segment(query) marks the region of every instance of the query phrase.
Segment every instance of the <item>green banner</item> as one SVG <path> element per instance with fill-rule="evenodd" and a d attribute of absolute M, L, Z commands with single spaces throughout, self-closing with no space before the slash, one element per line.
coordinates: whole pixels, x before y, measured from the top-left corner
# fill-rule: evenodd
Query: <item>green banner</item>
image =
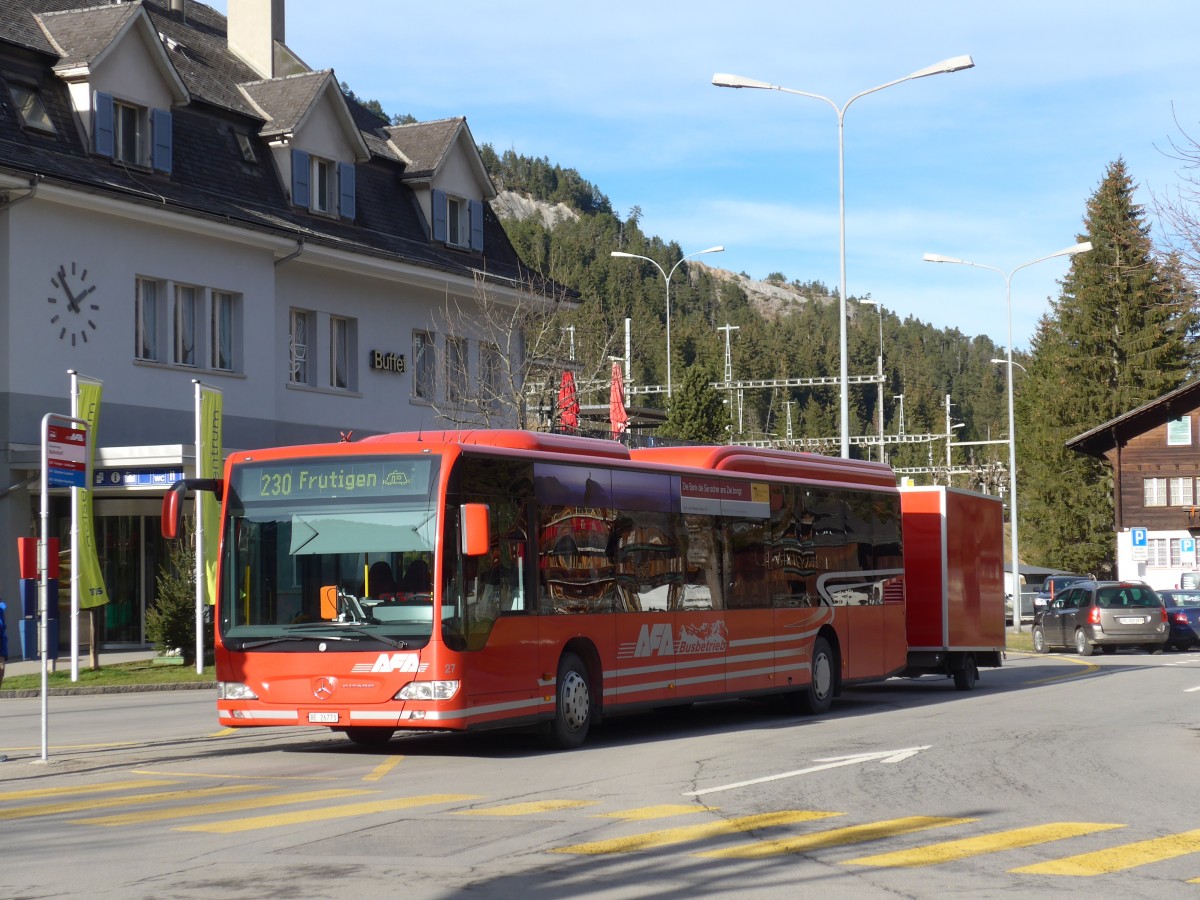
<path fill-rule="evenodd" d="M 222 416 L 223 396 L 221 392 L 200 386 L 200 423 L 199 444 L 197 448 L 197 465 L 198 477 L 219 479 L 222 475 Z M 215 494 L 206 491 L 199 493 L 204 536 L 205 602 L 211 606 L 215 601 L 216 589 L 216 571 L 220 533 L 220 503 Z"/>
<path fill-rule="evenodd" d="M 89 488 L 76 491 L 78 505 L 77 516 L 79 527 L 79 558 L 76 565 L 79 581 L 79 609 L 87 609 L 102 606 L 109 602 L 97 551 L 93 513 L 92 492 Z M 102 390 L 102 382 L 79 378 L 77 382 L 78 388 L 78 417 L 86 421 L 89 429 L 90 446 L 89 472 L 91 470 L 97 444 L 99 413 Z"/>

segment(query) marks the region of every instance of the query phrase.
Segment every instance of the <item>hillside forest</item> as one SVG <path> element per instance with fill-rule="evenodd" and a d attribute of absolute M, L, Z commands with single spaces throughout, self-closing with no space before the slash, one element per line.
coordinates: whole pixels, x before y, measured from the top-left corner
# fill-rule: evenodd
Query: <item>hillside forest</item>
<path fill-rule="evenodd" d="M 1132 176 L 1121 158 L 1108 165 L 1087 205 L 1076 241 L 1091 240 L 1094 249 L 1075 256 L 1027 351 L 1014 354 L 1022 562 L 1111 576 L 1115 568 L 1111 472 L 1105 463 L 1065 449 L 1065 441 L 1184 384 L 1197 371 L 1197 298 L 1195 289 L 1200 227 L 1193 215 L 1200 193 L 1192 184 L 1157 212 L 1174 226 L 1165 247 L 1156 246 Z M 746 272 L 735 278 L 689 259 L 671 280 L 671 345 L 675 400 L 663 434 L 838 452 L 838 297 L 819 281 L 772 272 L 752 277 L 795 294 L 796 302 L 780 306 L 761 303 Z M 853 445 L 857 435 L 885 435 L 885 460 L 918 483 L 947 483 L 1001 495 L 1008 495 L 1007 365 L 994 363 L 1007 352 L 988 338 L 940 328 L 852 296 L 848 298 L 848 373 L 873 376 L 881 365 L 885 382 L 850 386 L 851 456 L 879 459 L 879 445 Z M 608 359 L 624 354 L 625 318 L 632 321 L 631 384 L 666 384 L 666 302 L 662 272 L 645 261 L 609 256 L 615 250 L 651 258 L 668 273 L 684 254 L 677 243 L 642 231 L 637 206 L 621 216 L 603 193 L 575 170 L 483 144 L 480 153 L 497 188 L 573 211 L 548 221 L 536 215 L 504 218 L 504 226 L 527 266 L 568 291 L 577 302 L 557 314 L 558 324 L 546 333 L 571 335 L 576 371 L 605 391 Z M 725 381 L 726 333 L 733 381 L 831 378 L 830 386 L 769 386 L 699 398 L 685 395 Z M 714 410 L 725 435 L 680 420 L 685 410 Z M 634 396 L 633 406 L 663 409 L 663 395 Z M 605 404 L 607 392 L 589 401 Z M 561 346 L 550 356 L 567 357 Z M 836 439 L 816 446 L 814 438 Z"/>

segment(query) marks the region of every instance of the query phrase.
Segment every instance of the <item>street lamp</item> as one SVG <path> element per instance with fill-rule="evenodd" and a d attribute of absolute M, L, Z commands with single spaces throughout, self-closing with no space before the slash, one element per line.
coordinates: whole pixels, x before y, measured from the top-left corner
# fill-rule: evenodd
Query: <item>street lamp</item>
<path fill-rule="evenodd" d="M 839 338 L 840 348 L 840 441 L 842 458 L 849 458 L 848 389 L 847 302 L 845 235 L 844 120 L 845 112 L 855 100 L 900 83 L 937 74 L 954 72 L 973 67 L 974 63 L 969 55 L 961 55 L 927 67 L 900 78 L 863 91 L 853 96 L 840 108 L 830 98 L 817 94 L 788 88 L 731 74 L 718 73 L 713 76 L 712 84 L 719 87 L 766 89 L 818 99 L 829 104 L 837 114 L 838 123 L 840 258 Z"/>
<path fill-rule="evenodd" d="M 1005 280 L 1008 323 L 1008 344 L 1005 362 L 1007 366 L 1007 392 L 1009 441 L 1010 495 L 1010 516 L 1013 600 L 1012 626 L 1019 632 L 1021 611 L 1018 542 L 1017 475 L 1015 444 L 1015 429 L 1013 373 L 1014 362 L 1012 356 L 1013 347 L 1011 281 L 1014 274 L 1022 269 L 1053 258 L 1073 255 L 1091 250 L 1093 245 L 1088 240 L 1024 263 L 1007 273 L 996 267 L 932 253 L 925 253 L 923 259 L 928 262 L 960 264 L 997 272 Z"/>
<path fill-rule="evenodd" d="M 704 254 L 724 251 L 724 247 L 719 245 L 682 257 L 668 272 L 652 258 L 645 256 L 619 251 L 610 252 L 610 257 L 642 259 L 649 262 L 655 266 L 663 276 L 666 284 L 666 339 L 667 361 L 667 395 L 669 399 L 672 395 L 671 362 L 671 329 L 670 284 L 671 277 L 676 269 L 686 260 Z"/>
<path fill-rule="evenodd" d="M 884 445 L 884 421 L 883 398 L 883 355 L 882 302 L 869 298 L 860 299 L 860 303 L 876 306 L 879 314 L 879 353 L 877 360 L 879 381 L 877 383 L 877 403 L 879 419 L 880 462 L 885 462 Z"/>

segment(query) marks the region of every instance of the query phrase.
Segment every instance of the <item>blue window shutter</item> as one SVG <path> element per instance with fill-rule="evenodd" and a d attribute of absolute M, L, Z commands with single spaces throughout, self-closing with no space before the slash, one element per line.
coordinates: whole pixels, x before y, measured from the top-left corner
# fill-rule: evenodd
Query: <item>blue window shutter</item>
<path fill-rule="evenodd" d="M 433 240 L 442 241 L 447 241 L 447 210 L 445 193 L 437 189 L 432 189 L 432 218 Z"/>
<path fill-rule="evenodd" d="M 356 171 L 354 163 L 338 163 L 339 183 L 339 212 L 342 217 L 349 219 L 354 219 L 356 214 Z"/>
<path fill-rule="evenodd" d="M 292 168 L 292 201 L 294 205 L 306 208 L 310 207 L 310 179 L 309 154 L 303 150 L 293 149 L 291 154 Z"/>
<path fill-rule="evenodd" d="M 111 158 L 114 153 L 114 107 L 112 95 L 97 91 L 94 100 L 93 135 L 95 150 L 97 154 Z"/>
<path fill-rule="evenodd" d="M 469 208 L 471 231 L 470 245 L 472 250 L 482 251 L 484 246 L 484 211 L 482 201 L 472 200 L 469 203 Z"/>
<path fill-rule="evenodd" d="M 172 115 L 169 109 L 151 109 L 153 148 L 152 160 L 154 169 L 161 172 L 170 173 L 172 169 Z"/>

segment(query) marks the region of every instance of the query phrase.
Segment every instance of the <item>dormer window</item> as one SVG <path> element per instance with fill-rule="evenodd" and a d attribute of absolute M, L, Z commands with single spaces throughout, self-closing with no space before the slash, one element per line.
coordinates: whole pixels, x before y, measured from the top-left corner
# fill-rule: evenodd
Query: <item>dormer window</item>
<path fill-rule="evenodd" d="M 321 158 L 299 149 L 293 149 L 291 154 L 292 168 L 292 201 L 294 205 L 327 215 L 336 215 L 349 219 L 355 218 L 356 198 L 356 171 L 353 163 L 336 162 Z"/>
<path fill-rule="evenodd" d="M 145 108 L 114 100 L 113 106 L 114 128 L 114 160 L 140 166 L 147 165 L 145 135 L 148 130 L 148 114 Z"/>
<path fill-rule="evenodd" d="M 53 134 L 56 130 L 46 110 L 37 88 L 31 85 L 16 82 L 10 84 L 10 92 L 21 121 L 24 126 L 28 128 Z"/>
<path fill-rule="evenodd" d="M 333 194 L 335 179 L 334 163 L 330 161 L 312 155 L 311 160 L 311 211 L 328 214 L 336 211 L 336 199 Z"/>
<path fill-rule="evenodd" d="M 93 142 L 96 153 L 127 165 L 151 168 L 169 174 L 172 166 L 172 118 L 170 110 L 149 108 L 124 100 L 115 99 L 112 95 L 96 91 L 93 124 Z"/>
<path fill-rule="evenodd" d="M 432 196 L 433 240 L 442 241 L 451 246 L 480 251 L 483 251 L 483 202 L 476 200 L 469 200 L 449 194 L 441 190 L 433 189 Z"/>

